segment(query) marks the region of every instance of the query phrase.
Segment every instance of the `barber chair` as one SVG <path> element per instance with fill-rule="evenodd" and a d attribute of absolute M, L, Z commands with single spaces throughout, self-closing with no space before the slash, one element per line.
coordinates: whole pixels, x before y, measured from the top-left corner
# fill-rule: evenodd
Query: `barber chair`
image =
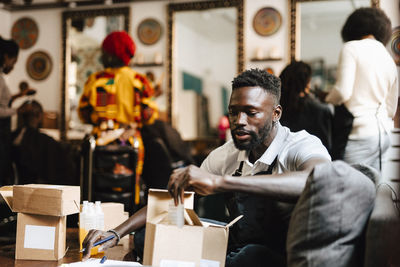
<path fill-rule="evenodd" d="M 96 146 L 95 141 L 93 137 L 89 137 L 84 143 L 82 148 L 83 156 L 82 154 L 83 168 L 81 180 L 82 195 L 83 199 L 91 201 L 114 202 L 123 203 L 125 210 L 132 214 L 137 210 L 137 202 L 135 205 L 135 171 L 137 159 L 137 152 L 133 147 L 127 146 L 116 145 Z"/>

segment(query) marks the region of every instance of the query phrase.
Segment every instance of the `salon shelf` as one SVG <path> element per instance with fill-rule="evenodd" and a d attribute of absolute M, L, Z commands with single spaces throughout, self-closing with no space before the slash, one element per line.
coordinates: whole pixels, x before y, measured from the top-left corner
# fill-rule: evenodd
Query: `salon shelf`
<path fill-rule="evenodd" d="M 134 63 L 129 65 L 132 67 L 157 67 L 165 65 L 162 63 L 157 63 L 151 62 L 149 63 Z"/>
<path fill-rule="evenodd" d="M 281 58 L 259 58 L 261 59 L 255 58 L 251 58 L 250 61 L 253 62 L 260 62 L 275 61 L 280 61 L 283 59 Z"/>

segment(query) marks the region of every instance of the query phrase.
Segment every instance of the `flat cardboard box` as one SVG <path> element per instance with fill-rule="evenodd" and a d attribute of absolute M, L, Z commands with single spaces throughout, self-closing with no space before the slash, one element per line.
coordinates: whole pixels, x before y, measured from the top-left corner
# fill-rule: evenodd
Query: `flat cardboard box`
<path fill-rule="evenodd" d="M 165 190 L 161 190 L 149 189 L 147 212 L 146 230 L 143 265 L 160 266 L 165 264 L 169 266 L 177 266 L 180 264 L 187 264 L 183 266 L 194 266 L 198 267 L 202 266 L 213 266 L 224 267 L 227 249 L 229 231 L 229 227 L 235 223 L 240 217 L 225 226 L 202 223 L 193 210 L 193 197 L 194 193 L 185 192 L 185 224 L 182 228 L 169 224 L 166 219 L 168 212 L 168 206 L 171 199 L 169 193 Z"/>
<path fill-rule="evenodd" d="M 15 259 L 34 260 L 53 260 L 55 261 L 63 258 L 66 252 L 66 216 L 53 216 L 18 213 Z"/>
<path fill-rule="evenodd" d="M 76 213 L 79 213 L 80 193 L 80 187 L 78 186 L 50 185 L 42 184 L 29 184 L 25 185 L 13 185 L 13 198 L 11 207 L 14 212 L 20 212 L 34 214 L 57 216 L 64 216 Z"/>

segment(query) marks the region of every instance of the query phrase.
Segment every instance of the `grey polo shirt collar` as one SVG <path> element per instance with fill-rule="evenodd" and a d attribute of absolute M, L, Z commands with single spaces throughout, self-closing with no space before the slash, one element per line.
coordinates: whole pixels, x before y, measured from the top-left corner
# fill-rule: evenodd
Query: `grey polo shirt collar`
<path fill-rule="evenodd" d="M 237 161 L 239 162 L 244 161 L 246 165 L 252 169 L 252 174 L 254 172 L 258 172 L 259 169 L 263 169 L 268 166 L 272 164 L 272 163 L 279 153 L 281 149 L 288 134 L 288 132 L 284 130 L 284 129 L 278 121 L 277 126 L 278 130 L 276 135 L 274 139 L 271 144 L 261 157 L 253 164 L 249 161 L 247 152 L 243 150 L 239 152 Z"/>

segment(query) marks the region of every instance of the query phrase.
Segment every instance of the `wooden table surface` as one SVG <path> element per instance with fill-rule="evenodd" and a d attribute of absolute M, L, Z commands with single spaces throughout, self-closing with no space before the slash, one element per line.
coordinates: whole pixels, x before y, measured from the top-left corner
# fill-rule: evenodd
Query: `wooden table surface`
<path fill-rule="evenodd" d="M 35 267 L 55 267 L 60 265 L 64 263 L 69 263 L 76 262 L 81 260 L 81 253 L 79 253 L 79 243 L 78 228 L 68 228 L 66 238 L 66 247 L 68 247 L 68 251 L 64 257 L 58 261 L 49 261 L 27 260 L 15 260 L 15 244 L 8 245 L 4 245 L 0 246 L 0 267 L 8 267 L 15 266 L 20 267 L 24 266 Z M 128 240 L 127 238 L 121 240 L 119 245 L 115 247 L 108 249 L 105 253 L 108 259 L 117 260 L 123 260 L 125 256 L 133 249 L 133 239 L 130 235 Z M 104 254 L 100 254 L 92 257 L 101 258 Z"/>

